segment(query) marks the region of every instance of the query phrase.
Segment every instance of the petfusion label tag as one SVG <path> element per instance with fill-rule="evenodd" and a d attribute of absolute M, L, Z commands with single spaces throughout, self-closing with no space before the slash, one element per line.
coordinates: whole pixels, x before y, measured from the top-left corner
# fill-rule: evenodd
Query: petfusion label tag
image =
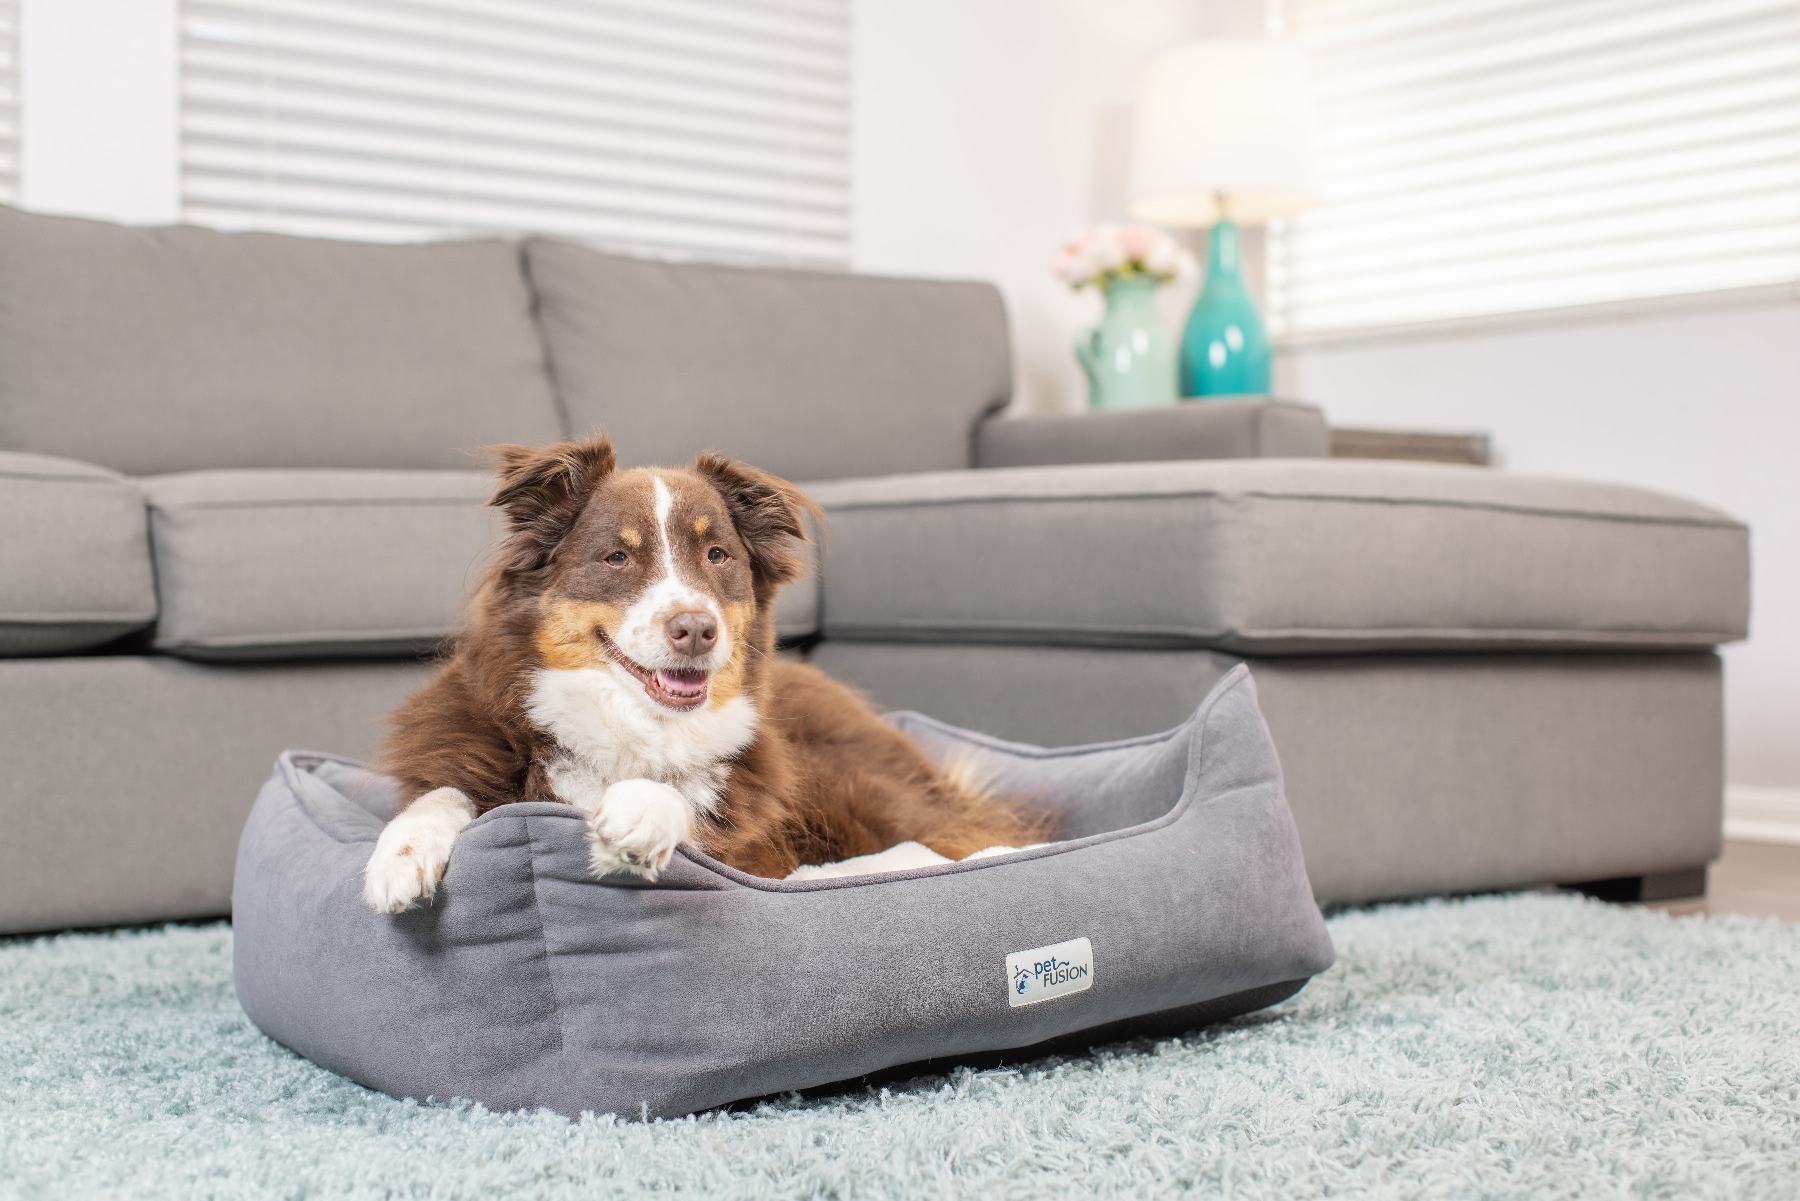
<path fill-rule="evenodd" d="M 1093 982 L 1093 955 L 1090 939 L 1082 937 L 1053 945 L 1009 954 L 1006 959 L 1009 1005 L 1013 1007 L 1028 1005 L 1088 989 Z"/>

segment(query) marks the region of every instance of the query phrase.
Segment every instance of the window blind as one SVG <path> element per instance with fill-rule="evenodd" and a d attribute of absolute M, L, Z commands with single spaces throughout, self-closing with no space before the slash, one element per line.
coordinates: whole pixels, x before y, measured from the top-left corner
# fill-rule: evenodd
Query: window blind
<path fill-rule="evenodd" d="M 18 0 L 0 0 L 0 203 L 16 203 L 19 182 L 18 15 Z"/>
<path fill-rule="evenodd" d="M 1800 279 L 1800 0 L 1286 0 L 1285 29 L 1311 48 L 1322 205 L 1271 229 L 1268 254 L 1271 326 L 1292 336 L 1791 283 Z"/>
<path fill-rule="evenodd" d="M 848 0 L 218 0 L 183 0 L 181 12 L 181 189 L 186 218 L 207 225 L 372 239 L 409 240 L 478 232 L 548 232 L 652 255 L 839 267 L 849 260 Z"/>

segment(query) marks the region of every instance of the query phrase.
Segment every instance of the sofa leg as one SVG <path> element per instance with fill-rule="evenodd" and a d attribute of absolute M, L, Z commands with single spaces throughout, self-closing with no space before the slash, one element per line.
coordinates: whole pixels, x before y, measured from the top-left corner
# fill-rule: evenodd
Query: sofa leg
<path fill-rule="evenodd" d="M 1705 896 L 1707 887 L 1707 865 L 1701 865 L 1691 868 L 1637 876 L 1630 876 L 1572 884 L 1567 886 L 1597 899 L 1615 903 L 1652 902 Z"/>

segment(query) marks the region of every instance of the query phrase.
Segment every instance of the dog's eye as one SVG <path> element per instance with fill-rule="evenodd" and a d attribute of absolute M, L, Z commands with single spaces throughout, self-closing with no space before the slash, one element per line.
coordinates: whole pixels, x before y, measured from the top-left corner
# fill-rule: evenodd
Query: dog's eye
<path fill-rule="evenodd" d="M 723 549 L 718 547 L 714 547 L 709 550 L 707 558 L 709 562 L 716 564 L 726 561 L 729 557 Z"/>
<path fill-rule="evenodd" d="M 616 551 L 605 557 L 603 561 L 615 567 L 621 567 L 627 563 L 628 557 L 624 551 Z"/>

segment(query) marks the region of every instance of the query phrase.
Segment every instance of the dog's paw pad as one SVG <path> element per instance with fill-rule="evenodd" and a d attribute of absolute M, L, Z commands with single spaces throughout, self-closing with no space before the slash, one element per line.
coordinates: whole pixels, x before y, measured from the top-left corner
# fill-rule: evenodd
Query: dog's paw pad
<path fill-rule="evenodd" d="M 597 812 L 590 819 L 592 865 L 596 874 L 632 873 L 653 881 L 668 864 L 676 847 L 693 836 L 692 816 L 688 802 L 676 789 L 658 782 L 640 779 L 623 781 L 608 788 Z"/>

